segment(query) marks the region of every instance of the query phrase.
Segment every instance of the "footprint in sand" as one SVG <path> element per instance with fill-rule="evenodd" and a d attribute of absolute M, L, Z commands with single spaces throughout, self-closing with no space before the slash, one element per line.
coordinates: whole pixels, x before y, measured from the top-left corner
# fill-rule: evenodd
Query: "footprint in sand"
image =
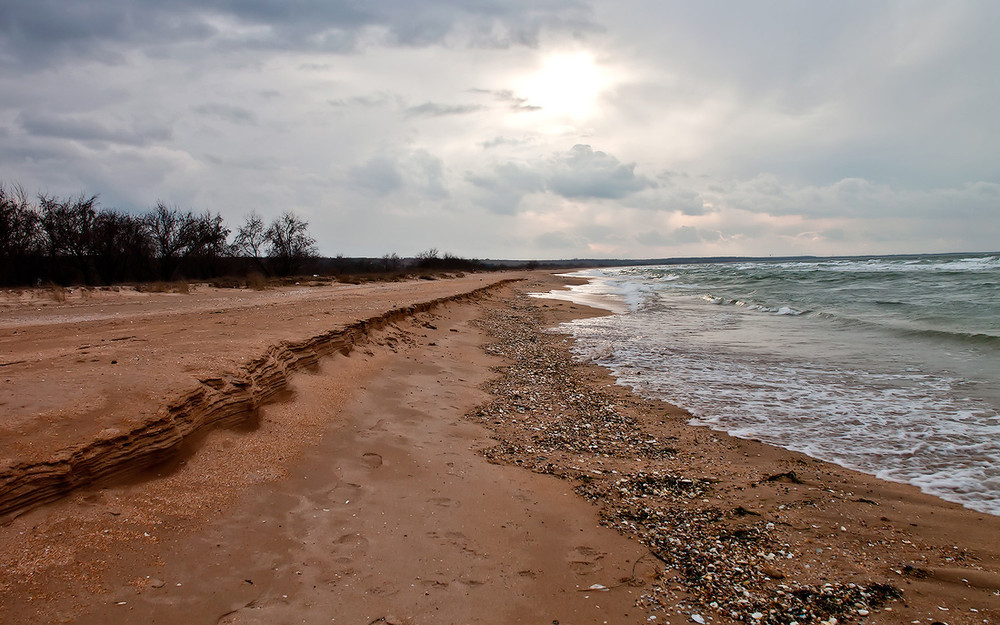
<path fill-rule="evenodd" d="M 571 551 L 568 558 L 570 567 L 573 572 L 578 575 L 589 575 L 598 571 L 602 568 L 598 561 L 604 558 L 606 554 L 590 547 L 584 546 L 579 546 Z"/>
<path fill-rule="evenodd" d="M 327 491 L 327 497 L 332 500 L 342 502 L 348 500 L 356 499 L 361 495 L 362 487 L 358 484 L 347 482 L 339 482 L 335 487 Z"/>
<path fill-rule="evenodd" d="M 451 508 L 458 507 L 462 504 L 459 502 L 446 497 L 435 497 L 428 500 L 430 504 L 431 503 L 437 506 L 442 507 Z"/>
<path fill-rule="evenodd" d="M 367 544 L 368 540 L 363 535 L 356 533 L 352 533 L 348 534 L 344 534 L 334 541 L 336 545 L 349 546 L 362 546 Z"/>
<path fill-rule="evenodd" d="M 381 455 L 377 453 L 369 452 L 363 454 L 362 459 L 365 464 L 370 468 L 377 468 L 383 465 L 383 459 Z"/>
<path fill-rule="evenodd" d="M 438 580 L 426 579 L 428 580 L 421 580 L 420 584 L 427 588 L 440 589 L 449 587 L 449 582 L 446 582 Z"/>

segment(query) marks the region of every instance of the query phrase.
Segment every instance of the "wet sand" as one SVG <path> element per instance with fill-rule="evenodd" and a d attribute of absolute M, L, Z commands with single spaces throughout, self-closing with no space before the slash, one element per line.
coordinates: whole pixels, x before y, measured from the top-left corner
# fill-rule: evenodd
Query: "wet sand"
<path fill-rule="evenodd" d="M 393 320 L 346 353 L 335 351 L 289 376 L 285 387 L 242 425 L 204 431 L 171 460 L 139 474 L 85 488 L 22 514 L 0 528 L 0 622 L 244 623 L 578 623 L 791 622 L 779 601 L 813 597 L 814 622 L 973 623 L 1000 622 L 1000 519 L 786 451 L 688 426 L 683 410 L 634 397 L 597 367 L 571 361 L 566 338 L 543 330 L 573 316 L 601 313 L 569 303 L 523 297 L 523 293 L 551 289 L 566 280 L 536 272 L 522 282 Z M 274 328 L 287 341 L 300 340 L 291 306 L 270 317 L 259 303 L 264 325 L 239 317 L 260 344 L 230 347 L 231 361 L 254 357 Z M 459 292 L 480 286 L 444 280 L 433 288 Z M 211 313 L 191 311 L 186 323 Z M 273 320 L 288 317 L 284 331 Z"/>

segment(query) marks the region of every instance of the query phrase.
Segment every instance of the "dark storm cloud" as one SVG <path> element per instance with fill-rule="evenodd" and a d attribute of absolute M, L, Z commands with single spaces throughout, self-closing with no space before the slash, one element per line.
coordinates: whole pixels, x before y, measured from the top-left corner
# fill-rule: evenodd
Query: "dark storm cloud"
<path fill-rule="evenodd" d="M 385 43 L 402 46 L 425 46 L 440 43 L 451 36 L 460 35 L 468 45 L 498 47 L 536 44 L 540 30 L 550 28 L 579 31 L 594 30 L 587 4 L 576 0 L 551 0 L 542 4 L 523 0 L 500 3 L 487 0 L 433 0 L 421 3 L 404 0 L 370 0 L 362 3 L 350 0 L 208 0 L 89 0 L 85 2 L 65 2 L 61 0 L 12 1 L 0 4 L 0 60 L 7 65 L 41 66 L 66 57 L 82 57 L 113 61 L 118 50 L 188 42 L 214 42 L 224 47 L 257 47 L 344 52 L 354 50 L 364 29 L 375 26 L 383 30 Z"/>

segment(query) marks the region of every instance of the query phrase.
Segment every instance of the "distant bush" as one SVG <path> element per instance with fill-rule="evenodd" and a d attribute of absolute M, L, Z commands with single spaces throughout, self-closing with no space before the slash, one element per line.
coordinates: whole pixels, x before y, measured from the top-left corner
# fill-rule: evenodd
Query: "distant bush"
<path fill-rule="evenodd" d="M 447 271 L 466 271 L 483 270 L 487 268 L 485 264 L 480 261 L 472 259 L 466 259 L 447 253 L 442 256 L 437 249 L 433 248 L 417 255 L 417 267 L 424 270 Z"/>
<path fill-rule="evenodd" d="M 186 281 L 181 280 L 172 282 L 158 281 L 141 283 L 136 286 L 136 290 L 140 292 L 157 293 L 173 293 L 186 294 L 190 292 L 190 284 Z"/>

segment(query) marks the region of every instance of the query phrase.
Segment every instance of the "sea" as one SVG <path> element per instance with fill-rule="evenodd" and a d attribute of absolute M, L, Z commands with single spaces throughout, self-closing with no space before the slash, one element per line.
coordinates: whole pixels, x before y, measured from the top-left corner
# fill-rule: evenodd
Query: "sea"
<path fill-rule="evenodd" d="M 913 484 L 923 491 L 985 513 L 1000 515 L 1000 254 L 947 255 L 677 264 L 584 270 L 567 275 L 587 278 L 589 283 L 543 295 L 611 309 L 614 315 L 572 321 L 561 327 L 575 338 L 576 357 L 606 366 L 618 380 L 640 394 L 684 407 L 694 416 L 691 423 L 800 452 L 888 480 Z"/>

